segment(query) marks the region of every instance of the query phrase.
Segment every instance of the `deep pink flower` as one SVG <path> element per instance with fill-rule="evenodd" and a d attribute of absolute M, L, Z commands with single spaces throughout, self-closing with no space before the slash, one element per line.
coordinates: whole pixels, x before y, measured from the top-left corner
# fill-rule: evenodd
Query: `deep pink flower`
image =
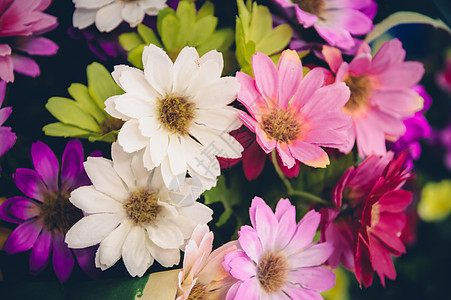
<path fill-rule="evenodd" d="M 307 213 L 297 225 L 296 222 L 296 210 L 288 199 L 282 199 L 278 202 L 275 214 L 261 198 L 255 197 L 250 208 L 250 217 L 252 226 L 242 226 L 239 235 L 238 243 L 241 248 L 226 255 L 223 264 L 224 268 L 234 277 L 239 280 L 229 290 L 226 299 L 284 299 L 288 296 L 292 299 L 322 299 L 318 292 L 327 290 L 335 285 L 335 274 L 329 269 L 318 266 L 326 261 L 334 249 L 329 243 L 311 243 L 320 221 L 320 214 L 312 210 Z"/>
<path fill-rule="evenodd" d="M 24 56 L 17 53 L 25 53 L 31 55 L 54 55 L 59 47 L 51 40 L 38 36 L 57 27 L 57 18 L 42 12 L 51 4 L 51 0 L 0 0 L 0 79 L 10 83 L 14 81 L 14 71 L 18 72 L 25 75 L 34 77 L 40 74 L 40 69 L 36 62 L 27 56 Z"/>
<path fill-rule="evenodd" d="M 373 59 L 370 48 L 367 43 L 362 43 L 356 55 L 350 63 L 344 62 L 340 50 L 327 46 L 323 47 L 323 54 L 332 71 L 336 77 L 336 82 L 344 82 L 351 88 L 351 97 L 344 107 L 343 111 L 352 117 L 354 125 L 348 134 L 352 140 L 356 140 L 359 153 L 362 158 L 371 154 L 383 155 L 386 151 L 385 139 L 394 141 L 405 133 L 406 129 L 403 120 L 412 116 L 423 107 L 423 100 L 410 88 L 420 81 L 424 72 L 421 62 L 405 61 L 405 52 L 399 39 L 394 39 L 383 44 Z M 351 151 L 354 143 L 350 143 L 347 147 L 340 149 L 346 153 Z"/>
<path fill-rule="evenodd" d="M 8 222 L 20 224 L 10 235 L 4 245 L 5 253 L 13 254 L 30 250 L 30 266 L 31 272 L 36 274 L 42 271 L 47 265 L 52 254 L 53 267 L 59 280 L 63 282 L 68 279 L 74 266 L 74 255 L 82 269 L 90 275 L 95 275 L 96 271 L 94 264 L 94 250 L 90 248 L 70 250 L 64 240 L 65 235 L 69 228 L 82 217 L 82 212 L 68 201 L 71 191 L 81 186 L 91 184 L 83 168 L 83 149 L 81 143 L 77 140 L 68 141 L 62 157 L 61 174 L 58 161 L 51 149 L 43 143 L 38 141 L 31 146 L 31 155 L 35 169 L 17 169 L 13 177 L 17 186 L 26 196 L 17 196 L 8 199 L 0 205 L 0 218 Z"/>
<path fill-rule="evenodd" d="M 7 127 L 1 126 L 8 118 L 12 111 L 11 107 L 0 108 L 0 157 L 4 155 L 15 143 L 17 137 L 16 137 L 15 133 L 11 132 L 11 128 Z M 0 80 L 0 107 L 1 107 L 5 96 L 6 86 L 6 82 Z M 1 171 L 1 166 L 0 169 Z"/>
<path fill-rule="evenodd" d="M 286 9 L 291 11 L 295 15 L 297 20 L 305 29 L 313 26 L 318 33 L 329 45 L 345 49 L 351 49 L 356 45 L 353 36 L 359 36 L 369 33 L 373 27 L 372 18 L 374 17 L 377 6 L 373 0 L 322 0 L 314 1 L 280 0 L 272 0 L 277 4 Z"/>
<path fill-rule="evenodd" d="M 261 53 L 255 54 L 252 58 L 252 66 L 255 79 L 242 72 L 237 72 L 237 78 L 241 86 L 237 98 L 246 108 L 250 115 L 240 110 L 240 118 L 244 125 L 256 134 L 256 139 L 261 148 L 267 153 L 272 152 L 275 148 L 284 166 L 290 169 L 294 167 L 297 161 L 313 167 L 326 167 L 329 163 L 328 155 L 321 147 L 341 148 L 349 143 L 346 133 L 351 125 L 351 119 L 341 111 L 349 96 L 349 89 L 341 82 L 324 86 L 324 71 L 318 68 L 312 70 L 303 78 L 302 66 L 299 57 L 295 51 L 287 50 L 282 53 L 277 68 L 269 57 Z"/>

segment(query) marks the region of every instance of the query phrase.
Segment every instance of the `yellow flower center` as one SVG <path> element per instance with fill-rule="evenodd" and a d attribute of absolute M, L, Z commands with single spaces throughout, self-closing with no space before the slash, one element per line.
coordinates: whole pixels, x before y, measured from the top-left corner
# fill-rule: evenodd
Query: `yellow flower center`
<path fill-rule="evenodd" d="M 102 136 L 103 135 L 107 134 L 107 133 L 121 129 L 121 128 L 125 122 L 119 119 L 111 117 L 108 117 L 105 121 L 104 120 L 100 126 Z"/>
<path fill-rule="evenodd" d="M 323 13 L 325 6 L 325 1 L 323 0 L 292 0 L 293 3 L 298 5 L 299 8 L 304 11 L 318 17 Z"/>
<path fill-rule="evenodd" d="M 345 105 L 343 109 L 345 113 L 351 114 L 365 108 L 368 104 L 368 100 L 371 94 L 371 86 L 370 81 L 367 77 L 362 75 L 360 76 L 354 76 L 350 75 L 345 81 L 346 85 L 350 88 L 350 97 L 348 101 Z"/>
<path fill-rule="evenodd" d="M 257 269 L 257 277 L 263 290 L 268 294 L 273 294 L 279 292 L 286 283 L 287 282 L 289 267 L 286 257 L 279 253 L 265 252 L 261 257 L 258 264 Z"/>
<path fill-rule="evenodd" d="M 187 300 L 207 300 L 211 298 L 208 298 L 208 292 L 206 286 L 202 284 L 197 281 L 191 290 Z"/>
<path fill-rule="evenodd" d="M 262 116 L 262 128 L 268 136 L 270 138 L 277 141 L 287 143 L 298 138 L 301 130 L 301 125 L 296 118 L 295 114 L 292 111 L 279 109 L 275 109 L 269 113 Z"/>
<path fill-rule="evenodd" d="M 159 195 L 155 192 L 151 192 L 146 189 L 139 189 L 131 194 L 129 198 L 123 205 L 123 206 L 128 217 L 131 220 L 137 225 L 149 225 L 153 224 L 156 220 L 161 210 L 161 206 L 158 203 Z"/>
<path fill-rule="evenodd" d="M 43 222 L 45 227 L 50 231 L 57 231 L 62 233 L 66 233 L 75 223 L 83 217 L 81 210 L 75 207 L 68 199 L 69 195 L 52 194 L 46 197 L 43 202 L 40 206 L 40 216 Z"/>
<path fill-rule="evenodd" d="M 189 102 L 187 97 L 171 94 L 166 96 L 167 97 L 159 101 L 158 110 L 159 116 L 159 120 L 170 132 L 182 135 L 187 135 L 189 131 L 191 123 L 195 116 L 194 114 L 195 104 L 191 102 Z"/>

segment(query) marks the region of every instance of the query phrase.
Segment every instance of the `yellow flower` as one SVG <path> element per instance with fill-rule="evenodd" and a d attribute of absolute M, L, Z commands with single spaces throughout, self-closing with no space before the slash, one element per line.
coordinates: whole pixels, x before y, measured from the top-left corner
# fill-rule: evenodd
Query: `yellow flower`
<path fill-rule="evenodd" d="M 451 212 L 451 180 L 445 179 L 440 182 L 436 183 L 432 182 L 426 184 L 423 188 L 420 201 L 418 207 L 418 213 L 421 219 L 427 222 L 440 221 L 446 218 Z"/>

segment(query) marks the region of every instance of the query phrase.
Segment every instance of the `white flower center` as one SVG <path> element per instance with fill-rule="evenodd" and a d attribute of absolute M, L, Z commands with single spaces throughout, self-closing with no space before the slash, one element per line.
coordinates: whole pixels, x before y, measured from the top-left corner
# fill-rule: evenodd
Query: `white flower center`
<path fill-rule="evenodd" d="M 268 294 L 278 293 L 286 283 L 288 275 L 289 267 L 286 257 L 279 253 L 265 252 L 261 257 L 257 266 L 257 277 L 263 290 Z"/>
<path fill-rule="evenodd" d="M 182 135 L 187 135 L 190 129 L 191 123 L 195 116 L 194 114 L 195 104 L 188 101 L 188 97 L 173 94 L 169 94 L 163 99 L 159 101 L 158 110 L 159 116 L 159 120 L 170 132 Z"/>
<path fill-rule="evenodd" d="M 160 205 L 158 205 L 158 201 L 159 197 L 158 193 L 149 191 L 146 189 L 139 189 L 132 193 L 127 201 L 123 205 L 124 209 L 129 219 L 137 225 L 149 225 L 153 224 L 156 220 L 161 209 Z"/>
<path fill-rule="evenodd" d="M 292 0 L 293 3 L 297 4 L 300 9 L 306 12 L 319 17 L 323 12 L 324 10 L 325 5 L 325 1 L 323 0 Z"/>

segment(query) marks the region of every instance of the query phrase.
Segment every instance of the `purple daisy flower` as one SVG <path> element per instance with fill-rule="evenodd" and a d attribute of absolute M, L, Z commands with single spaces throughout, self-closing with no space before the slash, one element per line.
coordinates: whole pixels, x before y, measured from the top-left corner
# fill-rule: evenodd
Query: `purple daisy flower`
<path fill-rule="evenodd" d="M 15 143 L 17 137 L 16 137 L 15 133 L 11 132 L 11 127 L 5 127 L 1 126 L 8 118 L 12 111 L 12 107 L 6 107 L 1 109 L 0 110 L 0 157 L 4 155 Z M 4 99 L 6 87 L 6 81 L 0 81 L 0 108 Z M 1 171 L 1 166 L 0 169 Z"/>
<path fill-rule="evenodd" d="M 74 266 L 74 255 L 83 271 L 90 275 L 95 275 L 96 271 L 94 264 L 94 249 L 90 248 L 70 250 L 64 241 L 65 235 L 72 225 L 84 216 L 82 212 L 68 201 L 71 192 L 78 187 L 91 184 L 84 170 L 83 165 L 84 156 L 81 142 L 77 140 L 71 140 L 67 144 L 62 157 L 61 176 L 59 176 L 59 162 L 50 148 L 45 144 L 39 141 L 33 144 L 31 148 L 31 155 L 35 170 L 31 169 L 19 168 L 13 176 L 16 185 L 26 196 L 18 196 L 7 199 L 0 207 L 0 218 L 8 222 L 20 224 L 10 235 L 4 245 L 5 253 L 12 254 L 31 250 L 30 259 L 30 270 L 34 275 L 45 269 L 52 255 L 53 267 L 60 282 L 65 282 L 69 277 Z"/>

